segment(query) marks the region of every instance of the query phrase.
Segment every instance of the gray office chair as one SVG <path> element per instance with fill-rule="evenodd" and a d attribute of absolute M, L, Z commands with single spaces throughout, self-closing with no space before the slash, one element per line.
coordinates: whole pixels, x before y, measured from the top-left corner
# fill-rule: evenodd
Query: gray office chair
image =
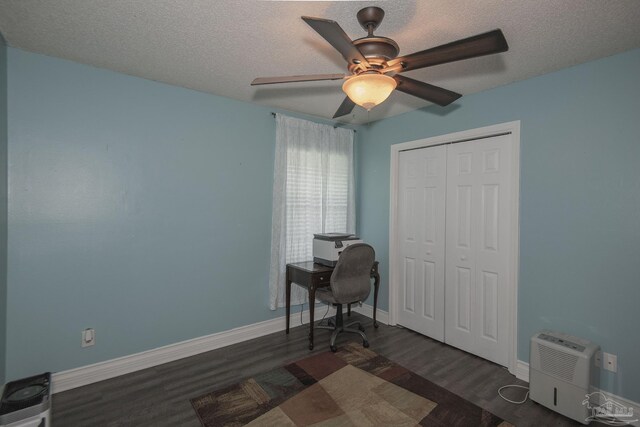
<path fill-rule="evenodd" d="M 370 347 L 361 323 L 357 321 L 344 325 L 343 320 L 342 305 L 355 303 L 363 301 L 369 296 L 371 288 L 371 270 L 375 261 L 375 251 L 369 244 L 360 243 L 349 246 L 343 250 L 333 271 L 330 280 L 330 287 L 316 289 L 316 298 L 322 301 L 336 306 L 337 310 L 334 325 L 330 326 L 317 325 L 316 328 L 333 330 L 330 340 L 330 351 L 337 352 L 335 342 L 339 333 L 344 332 L 359 334 L 362 338 L 364 347 Z M 350 328 L 356 324 L 358 329 Z"/>

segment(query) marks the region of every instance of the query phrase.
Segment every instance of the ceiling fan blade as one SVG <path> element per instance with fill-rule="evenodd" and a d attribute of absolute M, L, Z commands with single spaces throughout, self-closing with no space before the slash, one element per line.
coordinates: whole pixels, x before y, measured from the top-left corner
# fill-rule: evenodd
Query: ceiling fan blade
<path fill-rule="evenodd" d="M 333 117 L 334 118 L 340 117 L 348 114 L 352 111 L 356 104 L 355 104 L 347 95 L 336 112 Z"/>
<path fill-rule="evenodd" d="M 508 51 L 508 45 L 504 36 L 500 28 L 492 31 L 456 41 L 429 49 L 393 59 L 387 62 L 388 66 L 391 67 L 398 64 L 402 64 L 402 72 L 471 58 Z"/>
<path fill-rule="evenodd" d="M 462 96 L 462 95 L 440 87 L 435 86 L 400 75 L 396 75 L 392 77 L 396 80 L 397 84 L 396 90 L 406 93 L 442 106 L 448 105 Z"/>
<path fill-rule="evenodd" d="M 346 78 L 345 74 L 319 74 L 317 75 L 302 75 L 292 76 L 270 77 L 261 77 L 254 79 L 251 83 L 251 85 L 262 85 L 282 83 L 299 82 L 313 81 L 330 80 L 338 80 Z"/>
<path fill-rule="evenodd" d="M 369 67 L 369 63 L 362 54 L 349 37 L 339 25 L 336 21 L 304 16 L 301 18 L 324 38 L 337 50 L 341 53 L 344 58 L 351 64 L 361 64 L 366 67 Z"/>

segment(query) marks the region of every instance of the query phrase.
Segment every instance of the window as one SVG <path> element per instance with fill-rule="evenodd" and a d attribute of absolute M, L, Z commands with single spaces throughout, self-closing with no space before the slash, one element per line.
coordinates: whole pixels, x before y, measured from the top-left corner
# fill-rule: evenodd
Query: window
<path fill-rule="evenodd" d="M 270 309 L 285 306 L 285 268 L 287 263 L 313 260 L 312 241 L 314 233 L 355 232 L 355 217 L 353 163 L 353 131 L 277 115 L 276 134 L 276 153 L 274 181 L 270 286 Z M 292 304 L 300 304 L 306 300 L 305 293 L 299 287 L 292 287 Z"/>

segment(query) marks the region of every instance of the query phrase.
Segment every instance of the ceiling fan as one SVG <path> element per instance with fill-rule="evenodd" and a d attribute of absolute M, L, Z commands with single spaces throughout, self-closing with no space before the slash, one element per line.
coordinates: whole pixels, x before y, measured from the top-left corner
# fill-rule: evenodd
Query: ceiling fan
<path fill-rule="evenodd" d="M 368 32 L 368 36 L 352 41 L 336 21 L 305 16 L 301 18 L 342 54 L 348 65 L 349 74 L 326 74 L 273 77 L 262 77 L 254 79 L 250 85 L 261 85 L 283 83 L 328 80 L 344 80 L 343 90 L 347 95 L 332 118 L 348 115 L 357 104 L 368 110 L 381 103 L 395 90 L 403 92 L 445 107 L 463 95 L 400 75 L 403 72 L 466 59 L 508 51 L 508 45 L 502 31 L 498 29 L 404 56 L 398 57 L 399 49 L 398 44 L 392 39 L 372 34 L 380 24 L 384 16 L 384 10 L 374 6 L 361 9 L 356 15 L 361 26 Z"/>

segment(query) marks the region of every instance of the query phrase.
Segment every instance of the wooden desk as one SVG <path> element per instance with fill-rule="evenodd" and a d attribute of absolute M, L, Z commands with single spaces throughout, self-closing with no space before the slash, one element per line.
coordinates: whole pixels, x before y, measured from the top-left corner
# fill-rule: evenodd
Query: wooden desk
<path fill-rule="evenodd" d="M 308 290 L 309 300 L 310 322 L 309 345 L 309 350 L 313 349 L 315 295 L 316 289 L 329 286 L 333 268 L 314 263 L 313 261 L 287 264 L 286 269 L 286 333 L 289 334 L 290 318 L 291 283 L 295 283 Z M 371 272 L 371 277 L 374 278 L 374 300 L 373 313 L 374 327 L 377 328 L 378 324 L 376 318 L 378 293 L 379 289 L 380 277 L 378 271 L 378 262 L 376 261 L 373 266 Z M 348 306 L 348 312 L 350 315 L 350 303 Z"/>

